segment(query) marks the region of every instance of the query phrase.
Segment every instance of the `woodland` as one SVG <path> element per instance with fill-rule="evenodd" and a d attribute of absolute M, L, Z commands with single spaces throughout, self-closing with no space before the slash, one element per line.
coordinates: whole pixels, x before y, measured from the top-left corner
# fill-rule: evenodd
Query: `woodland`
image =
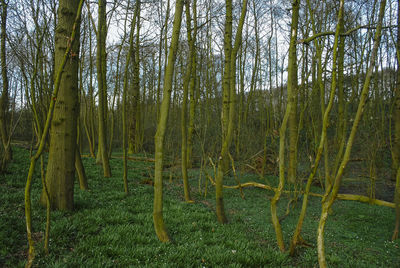
<path fill-rule="evenodd" d="M 97 0 L 0 0 L 0 267 L 334 267 L 399 267 L 400 257 L 400 0 L 165 0 Z"/>

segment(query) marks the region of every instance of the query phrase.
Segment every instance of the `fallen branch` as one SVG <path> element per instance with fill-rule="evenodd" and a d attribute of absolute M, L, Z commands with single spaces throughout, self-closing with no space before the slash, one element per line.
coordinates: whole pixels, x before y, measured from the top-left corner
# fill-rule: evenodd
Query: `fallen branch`
<path fill-rule="evenodd" d="M 393 203 L 382 200 L 376 199 L 372 199 L 366 196 L 349 194 L 338 194 L 337 199 L 341 200 L 356 201 L 371 204 L 380 206 L 384 206 L 392 208 L 395 208 L 395 204 Z M 268 190 L 273 191 L 275 192 L 277 189 L 268 185 L 263 184 L 255 182 L 246 182 L 248 183 L 243 183 L 239 185 L 223 185 L 224 188 L 231 189 L 238 189 L 248 187 L 254 187 Z M 309 195 L 312 196 L 316 197 L 323 198 L 323 194 L 314 193 L 310 192 Z M 211 183 L 215 186 L 215 183 L 211 176 L 205 171 L 204 171 L 206 175 L 209 179 Z M 301 194 L 305 193 L 302 191 L 283 191 L 283 193 L 288 193 L 286 194 L 293 193 L 297 192 Z"/>
<path fill-rule="evenodd" d="M 155 162 L 155 159 L 153 158 L 136 157 L 127 157 L 128 160 L 138 161 L 149 162 Z M 124 157 L 120 156 L 112 156 L 112 158 L 116 158 L 121 159 Z"/>
<path fill-rule="evenodd" d="M 395 208 L 395 204 L 393 203 L 382 200 L 376 199 L 372 199 L 366 196 L 357 195 L 347 194 L 338 194 L 337 198 L 341 200 L 344 200 L 357 201 L 372 204 L 380 206 L 384 206 L 392 208 Z"/>

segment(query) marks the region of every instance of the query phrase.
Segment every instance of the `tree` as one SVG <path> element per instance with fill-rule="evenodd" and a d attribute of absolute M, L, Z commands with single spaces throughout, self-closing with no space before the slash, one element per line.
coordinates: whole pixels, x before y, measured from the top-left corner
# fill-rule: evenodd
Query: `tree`
<path fill-rule="evenodd" d="M 133 36 L 135 29 L 135 22 L 139 13 L 139 7 L 140 3 L 137 0 L 133 19 L 131 23 L 130 33 L 129 38 L 129 48 L 126 60 L 124 73 L 123 86 L 122 109 L 123 109 L 122 114 L 122 124 L 123 146 L 123 158 L 124 174 L 123 172 L 124 190 L 127 195 L 129 190 L 128 185 L 127 177 L 128 173 L 127 160 L 127 148 L 128 144 L 127 135 L 127 96 L 128 78 L 129 66 L 132 55 L 133 41 Z M 128 1 L 128 9 L 130 3 Z"/>
<path fill-rule="evenodd" d="M 247 0 L 243 0 L 241 13 L 233 47 L 232 44 L 232 22 L 233 18 L 232 9 L 232 0 L 226 0 L 225 5 L 226 9 L 224 43 L 224 57 L 223 90 L 223 104 L 221 120 L 222 122 L 222 145 L 220 155 L 218 161 L 218 170 L 216 180 L 216 212 L 219 223 L 227 223 L 227 218 L 224 210 L 223 195 L 223 178 L 229 167 L 229 149 L 233 136 L 235 116 L 236 94 L 236 58 L 242 39 L 242 32 L 247 9 Z"/>
<path fill-rule="evenodd" d="M 293 184 L 297 183 L 297 156 L 298 150 L 297 146 L 298 132 L 298 118 L 297 114 L 298 110 L 297 108 L 298 102 L 298 78 L 297 71 L 298 73 L 297 55 L 296 46 L 297 40 L 298 24 L 299 18 L 300 0 L 293 0 L 292 5 L 292 11 L 291 32 L 289 50 L 288 75 L 287 89 L 288 93 L 288 103 L 290 103 L 290 109 L 288 121 L 289 133 L 289 150 L 288 177 L 288 181 Z"/>
<path fill-rule="evenodd" d="M 197 23 L 195 22 L 194 30 L 192 35 L 191 19 L 190 10 L 190 5 L 188 1 L 185 5 L 186 22 L 187 30 L 187 35 L 189 47 L 189 54 L 187 60 L 187 67 L 183 81 L 183 95 L 181 115 L 181 132 L 182 138 L 181 151 L 182 173 L 184 188 L 184 194 L 186 202 L 192 202 L 190 195 L 190 190 L 187 171 L 189 164 L 189 156 L 190 154 L 188 146 L 187 113 L 187 107 L 189 86 L 194 89 L 195 74 L 196 68 L 193 66 L 196 65 L 195 47 L 195 43 L 196 27 Z M 193 1 L 194 21 L 198 20 L 197 19 L 196 12 L 196 0 Z M 190 114 L 192 112 L 190 109 Z"/>
<path fill-rule="evenodd" d="M 285 163 L 285 138 L 287 126 L 290 117 L 293 116 L 292 111 L 294 105 L 297 105 L 297 98 L 293 96 L 297 93 L 297 50 L 296 52 L 297 36 L 300 4 L 300 0 L 293 0 L 292 5 L 292 16 L 290 36 L 289 55 L 288 70 L 287 105 L 283 120 L 280 129 L 279 163 L 279 184 L 274 196 L 271 201 L 271 214 L 272 222 L 274 226 L 278 245 L 282 253 L 285 249 L 281 227 L 277 214 L 277 203 L 281 196 L 285 181 L 285 169 L 284 171 Z M 295 127 L 296 131 L 297 133 L 297 127 Z"/>
<path fill-rule="evenodd" d="M 393 143 L 392 154 L 392 169 L 395 170 L 397 169 L 397 172 L 392 172 L 396 174 L 396 181 L 395 194 L 394 198 L 396 207 L 396 219 L 394 232 L 392 237 L 392 241 L 398 238 L 399 229 L 400 223 L 400 164 L 399 166 L 400 160 L 400 0 L 398 1 L 397 20 L 397 38 L 396 42 L 397 60 L 397 81 L 395 89 L 395 108 L 393 114 L 393 118 L 395 118 L 395 130 Z"/>
<path fill-rule="evenodd" d="M 369 87 L 377 56 L 381 38 L 382 25 L 385 12 L 386 0 L 381 0 L 376 31 L 374 37 L 373 48 L 370 55 L 370 61 L 360 98 L 357 110 L 343 157 L 340 165 L 335 177 L 333 185 L 326 193 L 322 201 L 322 209 L 318 229 L 318 235 L 317 239 L 318 245 L 318 260 L 320 267 L 327 267 L 325 255 L 324 240 L 324 230 L 329 210 L 333 204 L 338 194 L 342 179 L 344 170 L 348 162 L 355 137 L 365 106 L 368 97 Z M 343 8 L 344 0 L 341 4 L 341 9 Z"/>
<path fill-rule="evenodd" d="M 134 50 L 133 71 L 133 76 L 131 109 L 132 111 L 130 118 L 129 141 L 129 151 L 133 153 L 138 153 L 141 148 L 141 126 L 140 117 L 141 119 L 140 108 L 140 12 L 141 8 L 140 5 L 140 1 L 137 1 L 135 12 L 137 12 L 136 19 L 136 30 L 135 47 L 130 47 L 131 50 Z"/>
<path fill-rule="evenodd" d="M 317 171 L 322 154 L 323 150 L 326 152 L 327 129 L 329 121 L 329 115 L 332 108 L 336 90 L 337 86 L 337 58 L 339 42 L 339 36 L 342 31 L 343 24 L 344 0 L 341 0 L 339 4 L 339 9 L 337 26 L 336 28 L 333 49 L 332 72 L 332 76 L 331 89 L 329 101 L 328 105 L 325 110 L 325 97 L 323 97 L 323 104 L 321 104 L 323 113 L 322 121 L 322 126 L 319 144 L 316 157 L 306 185 L 302 206 L 301 212 L 299 216 L 297 225 L 293 236 L 291 241 L 290 250 L 290 254 L 294 255 L 294 251 L 297 244 L 303 242 L 303 239 L 301 237 L 301 231 L 306 212 L 309 192 L 313 180 Z M 317 50 L 318 56 L 318 72 L 320 72 L 321 66 L 320 57 L 321 53 L 320 48 L 316 40 L 316 45 L 319 49 Z M 321 80 L 318 76 L 317 81 L 318 86 L 321 87 Z M 327 187 L 326 191 L 330 190 L 330 183 L 325 187 Z M 313 13 L 312 15 L 312 21 L 313 19 Z M 310 4 L 308 0 L 308 5 Z M 323 90 L 320 88 L 321 92 Z M 326 177 L 326 182 L 328 179 Z"/>
<path fill-rule="evenodd" d="M 77 57 L 79 50 L 79 29 L 82 6 L 84 0 L 76 1 L 72 2 L 70 1 L 61 1 L 58 10 L 58 20 L 56 29 L 55 54 L 57 72 L 55 76 L 54 87 L 43 131 L 39 145 L 38 150 L 35 155 L 31 157 L 30 165 L 25 188 L 25 213 L 28 243 L 29 245 L 27 267 L 31 267 L 35 256 L 35 251 L 32 233 L 31 206 L 31 186 L 35 168 L 36 162 L 43 152 L 47 136 L 55 113 L 55 107 L 56 103 L 61 101 L 57 99 L 60 90 L 64 91 L 63 94 L 71 94 L 72 97 L 65 98 L 65 96 L 61 96 L 62 104 L 64 109 L 58 109 L 59 116 L 55 126 L 60 132 L 64 130 L 59 126 L 66 126 L 66 120 L 76 133 L 76 122 L 71 104 L 74 100 L 73 96 L 77 96 L 78 80 L 78 61 Z M 74 179 L 69 177 L 71 174 L 71 166 L 74 166 L 74 159 L 68 159 L 56 156 L 61 154 L 53 148 L 49 153 L 49 166 L 51 157 L 53 158 L 54 166 L 50 167 L 50 172 L 60 170 L 65 164 L 62 160 L 69 160 L 68 169 L 64 168 L 65 173 L 59 182 L 57 177 L 47 177 L 45 181 L 42 175 L 42 181 L 44 185 L 44 194 L 46 198 L 47 212 L 47 218 L 45 240 L 45 249 L 47 249 L 49 240 L 48 238 L 50 213 L 50 205 L 51 205 L 49 189 L 47 180 L 52 180 L 55 186 L 58 181 L 60 187 L 53 190 L 59 191 L 59 199 L 52 202 L 60 205 L 65 205 L 67 209 L 74 205 L 67 199 L 71 197 L 70 187 L 71 179 L 73 184 Z M 60 148 L 68 151 L 67 157 L 75 156 L 76 135 L 71 137 L 69 128 L 67 130 L 68 134 L 64 132 L 65 141 L 62 141 L 61 145 L 71 145 L 73 148 Z M 66 39 L 64 34 L 70 34 L 70 37 Z M 57 143 L 58 140 L 53 139 L 53 143 Z M 66 114 L 66 108 L 70 109 Z M 72 199 L 73 197 L 73 186 L 72 188 Z M 69 60 L 72 61 L 66 66 Z M 62 161 L 57 163 L 54 160 Z M 69 105 L 65 105 L 66 100 Z M 66 186 L 65 182 L 69 183 Z M 65 189 L 62 189 L 63 185 Z"/>
<path fill-rule="evenodd" d="M 106 38 L 107 32 L 106 9 L 106 0 L 99 0 L 98 7 L 98 20 L 97 43 L 97 55 L 96 59 L 97 75 L 98 91 L 99 105 L 98 109 L 99 127 L 98 160 L 102 163 L 104 175 L 104 177 L 111 177 L 111 169 L 110 169 L 107 146 L 107 128 L 106 124 L 107 114 L 107 100 L 106 59 Z"/>
<path fill-rule="evenodd" d="M 0 99 L 0 132 L 4 153 L 4 158 L 0 160 L 1 162 L 1 166 L 0 170 L 4 168 L 5 164 L 11 160 L 12 156 L 12 152 L 10 144 L 9 129 L 9 121 L 8 117 L 9 103 L 8 75 L 7 73 L 8 71 L 6 59 L 6 32 L 7 14 L 8 2 L 2 0 L 0 4 L 1 4 L 1 19 L 0 48 L 0 56 L 1 66 L 2 84 L 3 86 Z"/>
<path fill-rule="evenodd" d="M 160 116 L 157 127 L 157 131 L 155 137 L 155 165 L 154 188 L 153 222 L 156 234 L 160 241 L 167 242 L 170 240 L 166 230 L 163 218 L 163 181 L 162 177 L 163 165 L 163 161 L 164 141 L 167 124 L 172 88 L 172 81 L 173 77 L 180 32 L 184 0 L 177 0 L 176 2 L 172 36 L 171 43 L 168 54 L 168 61 L 165 73 L 164 82 L 163 97 L 160 109 Z"/>
<path fill-rule="evenodd" d="M 79 47 L 80 49 L 79 35 L 77 35 L 76 40 L 72 45 L 68 61 L 65 65 L 60 83 L 60 87 L 58 95 L 56 99 L 54 114 L 50 130 L 50 140 L 49 157 L 46 175 L 46 181 L 49 193 L 50 203 L 52 209 L 68 210 L 73 210 L 73 205 L 75 170 L 75 153 L 77 141 L 77 125 L 76 123 L 79 110 L 78 91 Z M 65 36 L 70 36 L 73 29 L 74 20 L 77 13 L 79 1 L 61 1 L 58 10 L 58 22 L 55 37 L 56 42 L 55 57 L 55 66 L 56 70 L 60 69 L 66 49 L 69 41 L 65 39 Z M 79 31 L 79 23 L 74 30 Z"/>

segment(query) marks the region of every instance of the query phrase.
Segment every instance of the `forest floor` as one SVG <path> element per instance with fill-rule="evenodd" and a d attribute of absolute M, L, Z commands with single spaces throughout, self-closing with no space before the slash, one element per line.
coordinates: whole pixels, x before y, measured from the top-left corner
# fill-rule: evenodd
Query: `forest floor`
<path fill-rule="evenodd" d="M 76 184 L 75 193 L 75 210 L 71 212 L 51 212 L 50 254 L 46 257 L 42 249 L 45 220 L 45 210 L 39 207 L 38 202 L 41 189 L 39 165 L 36 170 L 32 191 L 33 203 L 33 225 L 37 254 L 35 261 L 36 267 L 247 267 L 317 267 L 316 232 L 321 209 L 319 197 L 311 197 L 302 235 L 312 246 L 300 248 L 295 257 L 279 252 L 276 243 L 274 230 L 271 223 L 269 202 L 272 192 L 256 188 L 243 188 L 245 199 L 241 198 L 240 191 L 233 189 L 224 189 L 225 207 L 230 222 L 225 225 L 218 224 L 214 211 L 214 188 L 208 183 L 206 197 L 204 175 L 200 181 L 201 186 L 199 191 L 199 170 L 190 170 L 193 203 L 184 203 L 182 183 L 178 173 L 174 175 L 167 170 L 165 174 L 164 217 L 172 242 L 163 244 L 158 241 L 153 228 L 152 215 L 153 187 L 148 183 L 153 173 L 153 163 L 144 161 L 129 161 L 129 195 L 124 195 L 122 177 L 122 159 L 111 158 L 112 178 L 103 178 L 101 169 L 92 158 L 83 158 L 90 189 L 82 192 Z M 328 264 L 332 267 L 400 267 L 400 240 L 390 242 L 394 223 L 394 209 L 349 201 L 336 201 L 327 223 L 325 234 L 325 243 Z M 26 260 L 27 245 L 24 212 L 24 190 L 29 161 L 29 152 L 25 149 L 14 147 L 14 160 L 8 167 L 8 172 L 0 176 L 0 267 L 23 267 Z M 287 245 L 296 225 L 301 202 L 289 214 L 281 223 Z M 279 203 L 279 215 L 284 214 L 289 198 L 284 195 Z M 256 174 L 241 174 L 241 182 L 258 181 Z M 235 179 L 226 178 L 226 184 L 235 184 Z M 313 188 L 313 192 L 318 192 L 318 188 Z M 276 178 L 268 177 L 273 182 Z"/>

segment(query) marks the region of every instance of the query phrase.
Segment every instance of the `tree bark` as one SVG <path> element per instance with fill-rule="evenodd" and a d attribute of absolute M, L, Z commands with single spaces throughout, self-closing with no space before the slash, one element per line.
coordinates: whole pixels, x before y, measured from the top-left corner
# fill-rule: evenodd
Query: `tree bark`
<path fill-rule="evenodd" d="M 284 169 L 285 165 L 285 138 L 287 125 L 293 115 L 292 111 L 297 104 L 296 97 L 292 96 L 297 93 L 297 66 L 296 62 L 297 60 L 296 45 L 298 26 L 300 0 L 294 0 L 292 3 L 292 15 L 291 30 L 289 50 L 288 75 L 288 79 L 287 98 L 288 100 L 284 118 L 281 125 L 280 132 L 279 161 L 279 184 L 278 188 L 275 192 L 275 194 L 271 201 L 271 216 L 273 225 L 275 229 L 276 236 L 279 249 L 284 253 L 285 249 L 281 227 L 277 214 L 277 202 L 279 201 L 285 182 L 285 173 Z M 292 155 L 293 149 L 289 148 L 290 155 Z M 296 124 L 296 141 L 297 139 L 297 122 Z"/>
<path fill-rule="evenodd" d="M 163 165 L 164 139 L 167 126 L 167 122 L 169 110 L 172 88 L 172 82 L 179 40 L 184 1 L 182 0 L 176 0 L 175 13 L 173 27 L 173 31 L 170 48 L 169 49 L 167 66 L 165 72 L 164 82 L 163 97 L 160 109 L 160 116 L 155 137 L 155 166 L 154 189 L 153 221 L 156 234 L 161 242 L 166 242 L 170 241 L 163 219 L 163 181 L 162 177 Z"/>
<path fill-rule="evenodd" d="M 6 39 L 6 30 L 7 14 L 8 4 L 5 0 L 1 0 L 1 22 L 0 45 L 0 54 L 1 68 L 2 82 L 3 86 L 1 95 L 0 100 L 0 131 L 1 139 L 4 151 L 4 154 L 1 165 L 4 169 L 5 164 L 9 162 L 12 158 L 12 152 L 11 147 L 9 143 L 9 131 L 8 129 L 9 125 L 8 114 L 9 98 L 8 79 L 6 57 L 5 45 Z"/>
<path fill-rule="evenodd" d="M 97 69 L 98 95 L 99 101 L 98 115 L 99 119 L 99 137 L 98 156 L 98 160 L 102 160 L 101 161 L 103 168 L 104 177 L 111 177 L 111 172 L 107 150 L 107 129 L 106 125 L 107 107 L 107 95 L 106 72 L 106 36 L 107 32 L 106 17 L 106 0 L 99 0 L 98 13 L 99 13 L 98 20 L 97 45 L 97 59 L 96 57 Z"/>
<path fill-rule="evenodd" d="M 349 137 L 347 143 L 346 149 L 344 153 L 342 161 L 336 174 L 331 192 L 327 192 L 322 202 L 322 210 L 318 228 L 317 239 L 318 247 L 318 260 L 320 267 L 327 267 L 324 244 L 324 230 L 329 210 L 337 197 L 343 175 L 344 170 L 349 160 L 356 133 L 364 110 L 368 95 L 369 87 L 377 56 L 381 38 L 382 24 L 385 11 L 386 0 L 381 0 L 380 6 L 377 27 L 374 38 L 373 47 L 370 57 L 370 61 L 360 98 L 360 100 Z M 344 1 L 340 3 L 344 6 Z"/>
<path fill-rule="evenodd" d="M 232 0 L 226 0 L 226 17 L 225 24 L 224 47 L 224 52 L 225 56 L 224 63 L 223 86 L 223 107 L 221 119 L 222 121 L 222 144 L 220 156 L 218 162 L 218 169 L 216 179 L 216 212 L 219 223 L 227 223 L 227 218 L 225 214 L 223 199 L 223 178 L 229 167 L 229 148 L 232 140 L 234 124 L 236 100 L 236 57 L 242 41 L 242 32 L 247 9 L 247 0 L 243 0 L 241 13 L 237 30 L 233 47 L 232 46 Z"/>
<path fill-rule="evenodd" d="M 46 175 L 46 182 L 48 187 L 50 203 L 52 209 L 65 210 L 72 210 L 74 205 L 73 200 L 74 195 L 75 161 L 77 129 L 76 122 L 79 110 L 78 91 L 79 46 L 80 48 L 79 35 L 77 35 L 75 41 L 72 45 L 68 61 L 65 65 L 60 83 L 59 92 L 56 100 L 53 119 L 51 124 L 50 135 L 51 137 L 50 142 L 49 157 Z M 70 36 L 73 30 L 74 22 L 77 13 L 79 1 L 77 0 L 71 1 L 61 1 L 58 10 L 58 22 L 55 35 L 55 66 L 56 70 L 60 69 L 64 58 L 64 54 L 69 42 L 64 36 Z M 80 23 L 76 25 L 76 31 L 79 31 Z M 41 202 L 45 204 L 44 197 Z"/>

